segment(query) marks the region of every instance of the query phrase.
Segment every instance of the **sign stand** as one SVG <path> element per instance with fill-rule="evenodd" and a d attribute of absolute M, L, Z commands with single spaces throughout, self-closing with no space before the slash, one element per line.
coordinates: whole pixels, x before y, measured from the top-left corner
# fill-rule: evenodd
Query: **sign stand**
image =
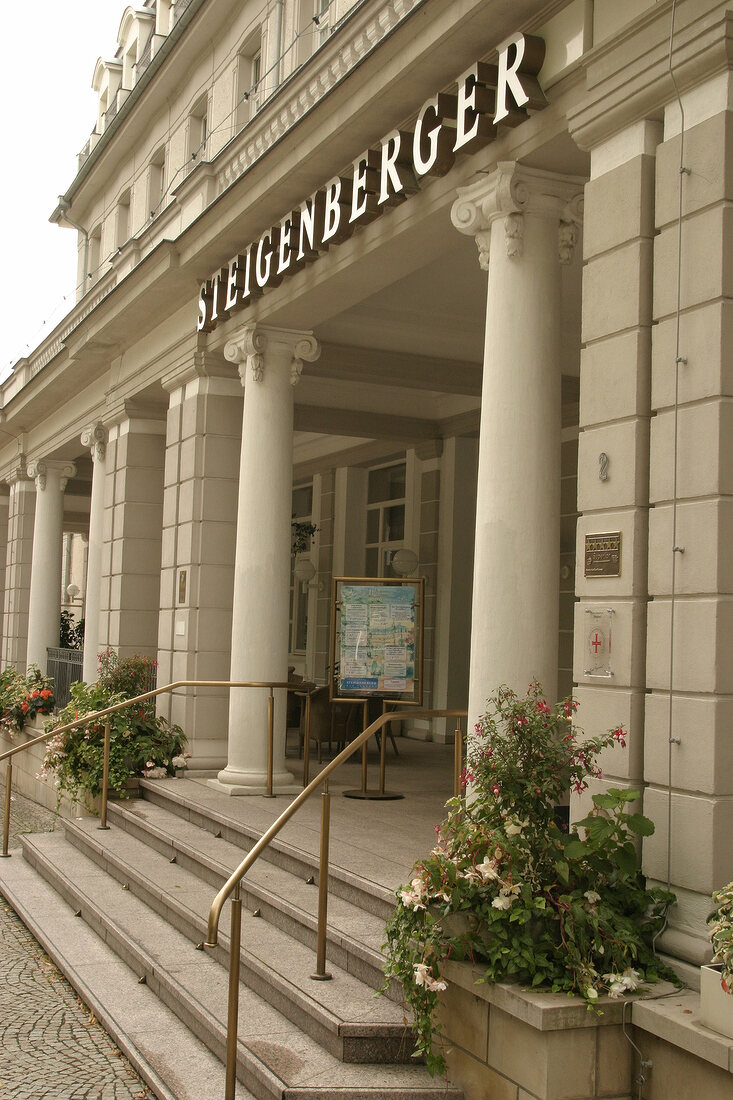
<path fill-rule="evenodd" d="M 380 699 L 384 715 L 390 705 L 422 706 L 424 579 L 334 578 L 331 621 L 330 698 L 332 702 L 362 702 L 363 729 L 369 724 L 369 699 Z M 405 796 L 385 790 L 387 726 L 384 726 L 379 740 L 380 756 L 379 790 L 368 790 L 367 744 L 362 747 L 361 788 L 344 792 L 345 797 L 372 800 L 395 800 Z"/>

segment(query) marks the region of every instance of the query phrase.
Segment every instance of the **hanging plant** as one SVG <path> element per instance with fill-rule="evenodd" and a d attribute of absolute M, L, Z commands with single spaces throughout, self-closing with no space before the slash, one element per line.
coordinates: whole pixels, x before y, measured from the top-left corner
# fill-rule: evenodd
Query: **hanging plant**
<path fill-rule="evenodd" d="M 312 538 L 318 529 L 317 525 L 309 521 L 301 521 L 293 520 L 291 523 L 291 554 L 294 556 L 310 550 Z"/>

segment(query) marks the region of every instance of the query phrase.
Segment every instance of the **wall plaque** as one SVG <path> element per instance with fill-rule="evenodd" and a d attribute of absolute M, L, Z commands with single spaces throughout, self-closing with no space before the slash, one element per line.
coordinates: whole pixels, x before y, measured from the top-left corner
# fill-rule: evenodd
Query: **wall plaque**
<path fill-rule="evenodd" d="M 605 532 L 607 533 L 586 534 L 585 538 L 584 577 L 617 577 L 621 575 L 621 532 Z"/>

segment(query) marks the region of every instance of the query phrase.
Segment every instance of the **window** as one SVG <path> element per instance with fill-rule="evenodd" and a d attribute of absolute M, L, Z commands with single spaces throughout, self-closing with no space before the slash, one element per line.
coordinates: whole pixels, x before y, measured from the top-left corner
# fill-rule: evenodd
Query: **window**
<path fill-rule="evenodd" d="M 153 156 L 149 165 L 148 184 L 148 209 L 151 219 L 159 213 L 162 206 L 165 194 L 165 147 L 161 147 Z"/>
<path fill-rule="evenodd" d="M 208 122 L 208 98 L 204 95 L 195 105 L 188 120 L 187 153 L 189 161 L 198 161 L 206 158 L 206 144 L 209 131 Z"/>
<path fill-rule="evenodd" d="M 308 588 L 299 583 L 294 576 L 294 558 L 291 558 L 290 587 L 290 653 L 304 653 L 306 649 L 308 618 Z M 312 485 L 294 488 L 292 496 L 292 516 L 294 521 L 312 523 L 313 492 Z"/>
<path fill-rule="evenodd" d="M 98 280 L 100 273 L 99 269 L 101 260 L 101 224 L 90 233 L 89 238 L 87 265 L 87 287 Z"/>
<path fill-rule="evenodd" d="M 322 44 L 329 36 L 331 28 L 331 6 L 332 0 L 314 0 L 314 7 L 315 7 L 313 19 L 317 29 L 315 43 L 316 48 Z"/>
<path fill-rule="evenodd" d="M 262 82 L 262 61 L 261 36 L 259 32 L 238 55 L 235 85 L 236 91 L 236 121 L 237 131 L 241 129 L 254 115 L 261 105 L 263 89 Z"/>
<path fill-rule="evenodd" d="M 406 462 L 371 469 L 368 475 L 367 496 L 365 574 L 370 577 L 393 576 L 391 562 L 394 552 L 404 546 L 406 499 Z"/>
<path fill-rule="evenodd" d="M 129 188 L 121 194 L 117 208 L 115 230 L 115 247 L 119 249 L 123 247 L 129 238 L 130 232 L 130 210 L 131 192 Z"/>
<path fill-rule="evenodd" d="M 123 58 L 122 75 L 122 89 L 132 89 L 134 81 L 135 66 L 137 61 L 137 52 L 138 42 L 136 38 L 131 46 L 125 53 Z"/>

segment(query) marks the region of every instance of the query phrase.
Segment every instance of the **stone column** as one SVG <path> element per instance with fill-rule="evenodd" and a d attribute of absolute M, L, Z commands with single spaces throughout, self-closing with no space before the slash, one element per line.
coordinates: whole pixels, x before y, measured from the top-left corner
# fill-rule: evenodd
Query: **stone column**
<path fill-rule="evenodd" d="M 299 378 L 303 360 L 315 361 L 321 349 L 313 335 L 248 324 L 224 348 L 225 359 L 238 364 L 245 391 L 242 428 L 232 624 L 231 679 L 284 682 L 287 678 L 289 581 L 292 472 L 293 389 Z M 267 691 L 255 689 L 231 689 L 228 764 L 213 783 L 229 794 L 259 794 L 265 790 L 267 766 Z M 274 786 L 281 791 L 296 790 L 290 773 L 285 766 L 285 693 L 280 691 L 276 711 L 274 758 Z"/>
<path fill-rule="evenodd" d="M 2 613 L 5 600 L 5 582 L 7 562 L 7 553 L 9 541 L 9 508 L 10 502 L 8 488 L 4 485 L 0 485 L 0 653 L 4 648 L 4 623 Z"/>
<path fill-rule="evenodd" d="M 35 665 L 45 673 L 47 665 L 47 647 L 57 647 L 59 643 L 60 617 L 60 599 L 62 564 L 63 495 L 68 479 L 76 473 L 75 465 L 67 462 L 46 460 L 36 460 L 28 464 L 28 473 L 36 482 L 36 504 L 29 603 L 27 665 Z"/>
<path fill-rule="evenodd" d="M 476 524 L 469 699 L 469 730 L 484 708 L 487 695 L 504 682 L 522 695 L 532 679 L 539 679 L 550 698 L 556 694 L 558 658 L 558 587 L 560 503 L 561 285 L 559 261 L 569 259 L 575 237 L 583 181 L 529 169 L 512 162 L 503 162 L 484 179 L 461 190 L 451 212 L 455 227 L 476 239 L 481 267 L 488 271 L 488 278 Z"/>
<path fill-rule="evenodd" d="M 25 672 L 28 629 L 28 611 L 35 511 L 35 484 L 28 476 L 24 456 L 4 478 L 9 485 L 8 527 L 3 618 L 3 667 L 10 665 L 20 672 Z"/>
<path fill-rule="evenodd" d="M 97 680 L 97 657 L 100 647 L 100 614 L 104 527 L 107 432 L 100 423 L 85 430 L 81 437 L 81 444 L 90 450 L 93 465 L 89 523 L 89 538 L 87 552 L 83 678 L 88 684 Z"/>

